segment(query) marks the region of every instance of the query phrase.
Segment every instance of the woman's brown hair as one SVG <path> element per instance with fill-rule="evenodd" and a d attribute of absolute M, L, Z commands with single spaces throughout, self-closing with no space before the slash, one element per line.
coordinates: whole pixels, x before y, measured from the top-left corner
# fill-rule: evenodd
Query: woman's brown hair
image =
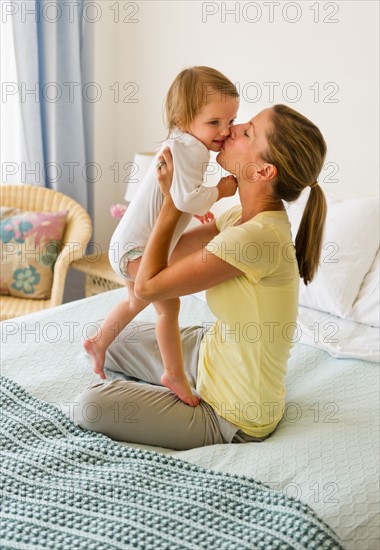
<path fill-rule="evenodd" d="M 306 285 L 313 280 L 318 268 L 321 252 L 323 233 L 327 210 L 326 199 L 324 193 L 317 180 L 323 166 L 326 154 L 326 143 L 319 129 L 308 119 L 296 111 L 284 105 L 278 104 L 273 106 L 273 131 L 267 136 L 269 145 L 268 149 L 267 160 L 276 166 L 277 174 L 273 187 L 276 198 L 289 202 L 295 201 L 306 187 L 310 186 L 310 193 L 302 217 L 295 241 L 296 254 L 300 275 Z"/>
<path fill-rule="evenodd" d="M 218 71 L 212 68 L 203 66 L 195 66 L 185 69 L 179 73 L 170 87 L 166 96 L 165 105 L 166 124 L 168 129 L 169 135 L 175 128 L 180 126 L 182 130 L 186 131 L 191 123 L 204 105 L 208 103 L 216 93 L 220 94 L 224 97 L 232 97 L 238 100 L 239 96 L 238 92 L 235 86 L 228 78 Z"/>

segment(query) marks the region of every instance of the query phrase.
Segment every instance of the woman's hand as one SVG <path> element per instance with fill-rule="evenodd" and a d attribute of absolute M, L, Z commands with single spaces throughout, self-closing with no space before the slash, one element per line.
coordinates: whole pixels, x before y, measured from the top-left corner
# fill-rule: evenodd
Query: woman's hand
<path fill-rule="evenodd" d="M 159 185 L 163 196 L 170 195 L 170 190 L 172 183 L 174 170 L 173 161 L 172 155 L 169 147 L 166 147 L 158 158 L 156 168 L 156 174 Z"/>

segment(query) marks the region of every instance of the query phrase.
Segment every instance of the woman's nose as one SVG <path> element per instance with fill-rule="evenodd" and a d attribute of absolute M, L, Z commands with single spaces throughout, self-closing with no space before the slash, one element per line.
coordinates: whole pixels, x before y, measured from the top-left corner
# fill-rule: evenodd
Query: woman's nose
<path fill-rule="evenodd" d="M 220 133 L 223 137 L 224 136 L 228 137 L 230 135 L 230 131 L 231 127 L 227 124 L 226 124 L 221 128 Z"/>
<path fill-rule="evenodd" d="M 235 138 L 238 134 L 239 128 L 241 125 L 232 125 L 234 126 L 230 126 L 230 136 L 231 138 Z"/>

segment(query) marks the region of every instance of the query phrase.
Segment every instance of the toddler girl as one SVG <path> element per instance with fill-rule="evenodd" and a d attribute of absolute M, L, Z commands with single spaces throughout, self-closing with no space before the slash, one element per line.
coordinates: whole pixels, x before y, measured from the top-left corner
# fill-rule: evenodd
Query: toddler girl
<path fill-rule="evenodd" d="M 160 149 L 170 146 L 175 168 L 170 192 L 176 207 L 183 212 L 176 227 L 170 247 L 169 256 L 194 215 L 209 219 L 208 210 L 220 198 L 235 195 L 236 183 L 233 177 L 222 178 L 216 187 L 203 186 L 203 178 L 210 159 L 210 151 L 219 152 L 228 136 L 239 106 L 237 88 L 220 72 L 208 67 L 194 67 L 182 71 L 173 82 L 167 94 L 165 108 L 169 136 Z M 95 373 L 105 380 L 104 367 L 106 349 L 125 326 L 149 304 L 139 299 L 134 294 L 134 283 L 143 252 L 162 205 L 163 199 L 156 177 L 157 161 L 160 151 L 153 160 L 147 173 L 112 237 L 109 256 L 111 265 L 117 273 L 125 278 L 128 291 L 128 298 L 116 306 L 108 315 L 94 337 L 85 340 L 84 346 L 91 358 Z M 153 303 L 157 313 L 156 335 L 164 367 L 161 383 L 172 390 L 184 402 L 191 406 L 199 405 L 199 398 L 193 394 L 184 372 L 181 341 L 178 323 L 179 298 Z"/>

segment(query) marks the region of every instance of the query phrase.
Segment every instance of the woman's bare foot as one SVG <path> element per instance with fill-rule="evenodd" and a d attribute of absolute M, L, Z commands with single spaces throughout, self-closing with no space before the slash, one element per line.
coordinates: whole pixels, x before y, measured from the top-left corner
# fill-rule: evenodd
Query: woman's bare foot
<path fill-rule="evenodd" d="M 103 380 L 107 379 L 104 372 L 105 353 L 98 344 L 96 340 L 92 339 L 86 339 L 83 344 L 86 351 L 89 355 L 92 362 L 93 368 L 94 373 L 98 375 Z"/>
<path fill-rule="evenodd" d="M 200 399 L 192 393 L 189 383 L 184 373 L 174 373 L 165 371 L 161 378 L 161 383 L 165 386 L 172 390 L 182 401 L 190 406 L 196 407 L 200 403 Z"/>

